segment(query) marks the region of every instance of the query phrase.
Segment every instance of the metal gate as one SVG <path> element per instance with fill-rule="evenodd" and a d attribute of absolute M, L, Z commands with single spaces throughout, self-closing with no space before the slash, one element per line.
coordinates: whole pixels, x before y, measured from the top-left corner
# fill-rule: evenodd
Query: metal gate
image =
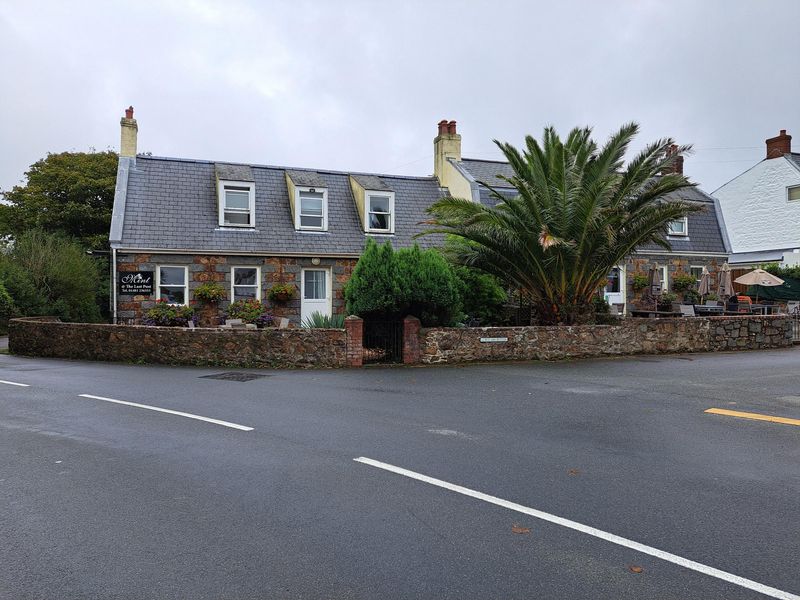
<path fill-rule="evenodd" d="M 797 307 L 791 314 L 793 333 L 793 343 L 800 344 L 800 307 Z"/>
<path fill-rule="evenodd" d="M 371 321 L 365 320 L 363 330 L 363 363 L 401 363 L 403 359 L 403 321 Z"/>

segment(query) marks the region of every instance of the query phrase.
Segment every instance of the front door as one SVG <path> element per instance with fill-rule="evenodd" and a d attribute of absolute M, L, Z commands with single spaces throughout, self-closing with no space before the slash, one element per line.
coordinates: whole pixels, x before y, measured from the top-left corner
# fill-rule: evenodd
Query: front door
<path fill-rule="evenodd" d="M 607 283 L 604 289 L 604 299 L 611 305 L 621 305 L 624 311 L 625 297 L 625 272 L 624 267 L 614 267 L 609 274 Z"/>
<path fill-rule="evenodd" d="M 315 312 L 328 316 L 332 316 L 331 288 L 330 271 L 326 269 L 302 269 L 302 278 L 301 313 L 301 321 L 305 322 L 310 315 Z"/>

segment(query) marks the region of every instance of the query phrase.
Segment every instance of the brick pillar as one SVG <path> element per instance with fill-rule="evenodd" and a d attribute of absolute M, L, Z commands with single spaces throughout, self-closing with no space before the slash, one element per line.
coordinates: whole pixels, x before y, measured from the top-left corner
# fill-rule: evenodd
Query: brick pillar
<path fill-rule="evenodd" d="M 345 318 L 346 344 L 346 367 L 361 367 L 363 364 L 363 319 L 353 315 Z"/>
<path fill-rule="evenodd" d="M 416 317 L 409 315 L 403 320 L 403 364 L 418 364 L 420 361 L 420 320 Z"/>

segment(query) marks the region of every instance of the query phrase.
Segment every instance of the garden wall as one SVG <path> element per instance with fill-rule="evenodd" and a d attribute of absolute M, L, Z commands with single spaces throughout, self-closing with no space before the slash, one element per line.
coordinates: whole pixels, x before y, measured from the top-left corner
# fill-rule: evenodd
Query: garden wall
<path fill-rule="evenodd" d="M 91 360 L 263 368 L 345 367 L 347 363 L 347 335 L 345 330 L 327 329 L 288 329 L 268 328 L 257 330 L 228 330 L 71 323 L 63 323 L 52 317 L 11 319 L 9 330 L 9 349 L 11 353 L 33 356 Z M 357 339 L 357 345 L 360 354 L 361 340 Z"/>
<path fill-rule="evenodd" d="M 549 360 L 613 355 L 700 352 L 724 350 L 748 350 L 789 347 L 792 343 L 791 320 L 784 316 L 731 316 L 727 317 L 661 319 L 624 318 L 616 325 L 591 325 L 552 327 L 427 328 L 420 329 L 419 337 L 419 362 L 430 364 L 507 360 Z"/>

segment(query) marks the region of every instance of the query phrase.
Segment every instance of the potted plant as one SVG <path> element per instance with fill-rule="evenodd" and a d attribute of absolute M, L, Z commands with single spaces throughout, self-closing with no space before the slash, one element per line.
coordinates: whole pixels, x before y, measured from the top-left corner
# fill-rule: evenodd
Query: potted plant
<path fill-rule="evenodd" d="M 268 292 L 268 298 L 274 302 L 286 302 L 292 299 L 295 293 L 295 286 L 291 284 L 280 283 L 271 287 Z"/>
<path fill-rule="evenodd" d="M 643 290 L 648 287 L 649 283 L 649 278 L 647 274 L 641 272 L 637 272 L 633 274 L 631 282 L 631 287 L 633 291 L 637 293 Z"/>
<path fill-rule="evenodd" d="M 193 323 L 196 317 L 194 309 L 190 306 L 170 304 L 166 300 L 160 299 L 156 301 L 154 307 L 148 310 L 143 319 L 143 324 L 153 326 L 186 327 L 191 320 Z"/>
<path fill-rule="evenodd" d="M 200 317 L 200 325 L 203 327 L 214 327 L 218 325 L 218 303 L 226 298 L 226 289 L 217 282 L 205 282 L 199 286 L 194 291 L 194 298 L 202 302 L 202 307 Z"/>
<path fill-rule="evenodd" d="M 670 292 L 664 292 L 658 300 L 658 310 L 667 311 L 672 310 L 672 305 L 677 302 L 678 298 L 677 294 Z"/>

